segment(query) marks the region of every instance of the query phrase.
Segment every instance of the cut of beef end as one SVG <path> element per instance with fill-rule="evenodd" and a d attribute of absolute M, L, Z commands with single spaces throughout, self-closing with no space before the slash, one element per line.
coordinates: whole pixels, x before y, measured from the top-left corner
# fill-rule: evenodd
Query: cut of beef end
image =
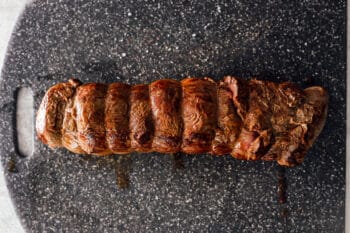
<path fill-rule="evenodd" d="M 303 162 L 306 152 L 305 145 L 305 141 L 304 139 L 308 129 L 306 125 L 299 125 L 293 129 L 289 132 L 288 137 L 281 140 L 279 140 L 275 143 L 275 147 L 274 149 L 278 152 L 279 150 L 279 155 L 277 160 L 278 164 L 285 166 L 294 166 L 299 164 Z"/>
<path fill-rule="evenodd" d="M 304 90 L 305 95 L 304 100 L 305 100 L 304 105 L 301 105 L 296 111 L 295 119 L 289 124 L 290 130 L 282 135 L 276 138 L 276 142 L 272 145 L 271 149 L 260 159 L 265 160 L 277 160 L 278 163 L 283 166 L 294 166 L 300 164 L 304 161 L 305 156 L 324 126 L 327 114 L 328 98 L 327 92 L 322 87 L 311 87 Z"/>
<path fill-rule="evenodd" d="M 76 89 L 80 84 L 79 80 L 71 79 L 67 82 L 63 83 L 59 83 L 53 86 L 46 92 L 44 97 L 40 105 L 37 113 L 36 122 L 36 130 L 38 138 L 50 147 L 52 148 L 61 147 L 62 145 L 62 134 L 61 132 L 64 119 L 66 106 L 67 104 L 74 94 Z"/>
<path fill-rule="evenodd" d="M 315 87 L 306 88 L 304 91 L 307 97 L 306 98 L 306 102 L 314 108 L 314 114 L 312 120 L 312 121 L 308 126 L 308 131 L 306 137 L 306 141 L 307 149 L 309 149 L 312 145 L 321 132 L 325 124 L 325 122 L 327 117 L 328 105 L 328 99 L 329 99 L 327 91 L 323 88 L 318 86 L 313 86 Z"/>

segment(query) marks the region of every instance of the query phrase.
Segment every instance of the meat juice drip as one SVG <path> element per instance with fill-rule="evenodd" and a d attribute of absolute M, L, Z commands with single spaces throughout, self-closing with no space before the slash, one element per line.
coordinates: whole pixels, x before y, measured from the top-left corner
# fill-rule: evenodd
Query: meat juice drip
<path fill-rule="evenodd" d="M 7 168 L 7 170 L 12 173 L 17 173 L 18 171 L 17 167 L 16 166 L 15 160 L 12 158 L 8 161 Z"/>
<path fill-rule="evenodd" d="M 130 156 L 128 155 L 119 155 L 115 156 L 115 170 L 117 187 L 120 189 L 124 189 L 129 187 L 130 183 L 130 175 L 132 160 Z"/>
<path fill-rule="evenodd" d="M 172 154 L 173 167 L 175 170 L 178 169 L 184 169 L 185 167 L 183 159 L 183 154 L 181 153 L 174 153 L 176 154 Z"/>
<path fill-rule="evenodd" d="M 287 180 L 285 175 L 286 169 L 285 171 L 285 167 L 279 166 L 277 174 L 278 182 L 278 187 L 277 191 L 278 195 L 278 202 L 281 204 L 285 204 L 287 201 Z"/>
<path fill-rule="evenodd" d="M 287 202 L 287 187 L 286 168 L 282 166 L 278 166 L 277 174 L 278 182 L 277 193 L 278 199 L 278 203 L 279 203 L 281 207 L 280 212 L 280 216 L 283 222 L 285 229 L 283 230 L 287 231 L 287 223 L 289 212 L 287 206 L 285 206 Z"/>

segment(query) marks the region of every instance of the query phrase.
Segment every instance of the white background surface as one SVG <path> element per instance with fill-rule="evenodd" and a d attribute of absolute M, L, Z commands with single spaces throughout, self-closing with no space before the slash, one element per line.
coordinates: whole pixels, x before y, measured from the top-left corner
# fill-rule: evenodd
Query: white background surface
<path fill-rule="evenodd" d="M 29 2 L 29 0 L 0 0 L 0 70 L 1 70 L 3 63 L 8 43 L 18 17 L 24 8 L 25 4 Z M 24 232 L 17 217 L 7 191 L 3 174 L 3 169 L 0 165 L 0 233 L 20 233 Z M 350 176 L 350 172 L 349 167 L 350 161 L 349 156 L 350 146 L 350 136 L 349 138 L 350 126 L 347 125 L 347 151 L 346 188 L 346 193 L 349 194 Z M 349 209 L 350 201 L 349 195 L 346 195 L 346 222 L 350 222 L 350 213 Z M 347 36 L 347 50 L 349 56 L 350 42 L 349 38 L 350 34 L 348 29 Z M 347 66 L 347 77 L 349 77 L 350 64 L 348 61 Z M 350 109 L 348 106 L 347 111 L 347 123 L 349 120 L 350 113 Z M 350 94 L 348 91 L 347 96 L 347 104 L 350 99 Z M 350 83 L 348 80 L 347 85 L 347 90 L 350 90 Z M 345 232 L 350 232 L 350 228 L 347 226 Z M 348 2 L 348 13 L 350 9 L 349 2 Z"/>
<path fill-rule="evenodd" d="M 345 218 L 346 222 L 345 227 L 345 232 L 350 232 L 350 225 L 349 227 L 350 219 L 350 198 L 349 194 L 350 190 L 349 184 L 350 186 L 350 167 L 349 169 L 350 163 L 350 126 L 348 123 L 350 120 L 350 109 L 349 105 L 350 97 L 350 79 L 349 81 L 350 73 L 350 63 L 348 57 L 349 59 L 350 53 L 350 20 L 349 16 L 350 12 L 350 0 L 347 0 L 347 64 L 346 68 L 347 84 L 346 89 L 347 93 L 346 96 L 347 110 L 346 127 L 347 125 L 346 134 L 346 187 L 346 209 Z"/>
<path fill-rule="evenodd" d="M 0 0 L 0 71 L 3 64 L 7 46 L 10 39 L 11 33 L 14 28 L 16 20 L 26 4 L 27 0 Z M 3 173 L 3 169 L 0 165 L 0 233 L 23 233 L 24 231 L 17 217 L 15 212 L 6 187 L 4 178 Z"/>

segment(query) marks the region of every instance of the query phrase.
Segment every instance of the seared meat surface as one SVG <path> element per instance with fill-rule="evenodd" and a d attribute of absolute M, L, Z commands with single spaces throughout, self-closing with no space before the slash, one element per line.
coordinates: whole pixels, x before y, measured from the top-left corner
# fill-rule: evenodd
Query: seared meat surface
<path fill-rule="evenodd" d="M 47 91 L 37 112 L 36 128 L 39 139 L 50 147 L 64 147 L 75 153 L 100 155 L 123 154 L 135 151 L 146 152 L 155 151 L 166 153 L 184 152 L 189 154 L 208 153 L 215 155 L 230 154 L 237 159 L 252 160 L 266 160 L 277 161 L 280 165 L 289 166 L 300 164 L 322 129 L 326 119 L 328 100 L 327 92 L 321 87 L 315 86 L 303 90 L 290 82 L 278 83 L 253 79 L 248 81 L 227 75 L 222 81 L 216 82 L 209 78 L 187 78 L 181 81 L 166 79 L 156 81 L 148 85 L 143 84 L 131 86 L 123 83 L 102 84 L 96 83 L 83 84 L 79 81 L 72 79 L 65 83 L 56 84 Z"/>

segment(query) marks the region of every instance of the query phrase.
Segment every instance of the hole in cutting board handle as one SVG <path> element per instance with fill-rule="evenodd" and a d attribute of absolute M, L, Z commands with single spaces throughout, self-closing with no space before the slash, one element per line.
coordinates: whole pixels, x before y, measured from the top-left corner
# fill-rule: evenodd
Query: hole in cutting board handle
<path fill-rule="evenodd" d="M 17 90 L 16 107 L 16 137 L 17 141 L 16 144 L 17 148 L 16 148 L 20 155 L 27 157 L 32 155 L 34 148 L 34 120 L 33 97 L 33 93 L 31 89 L 27 87 L 22 87 Z"/>

